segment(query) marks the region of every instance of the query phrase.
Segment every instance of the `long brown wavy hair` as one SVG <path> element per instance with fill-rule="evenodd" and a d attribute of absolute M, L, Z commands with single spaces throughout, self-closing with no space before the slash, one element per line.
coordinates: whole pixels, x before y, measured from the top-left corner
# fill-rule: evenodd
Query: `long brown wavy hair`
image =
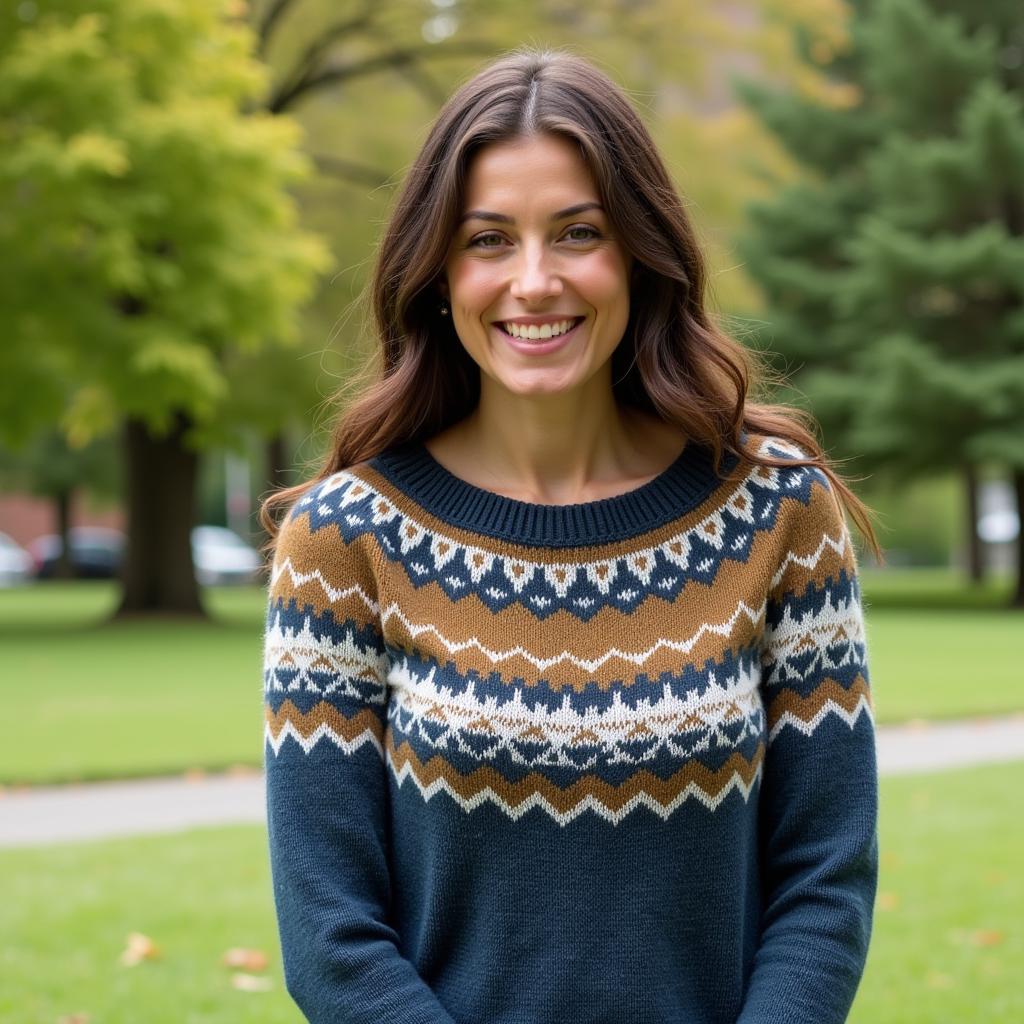
<path fill-rule="evenodd" d="M 379 347 L 369 365 L 349 383 L 357 393 L 339 412 L 327 457 L 314 479 L 273 492 L 262 504 L 259 516 L 273 543 L 278 529 L 273 513 L 328 476 L 403 442 L 425 440 L 473 412 L 480 395 L 479 368 L 462 347 L 450 318 L 440 315 L 438 284 L 462 208 L 468 165 L 480 147 L 537 133 L 554 133 L 577 143 L 617 236 L 635 258 L 628 325 L 611 361 L 616 401 L 650 412 L 682 428 L 687 438 L 712 448 L 717 467 L 725 451 L 753 466 L 814 465 L 823 471 L 880 562 L 883 558 L 866 507 L 840 478 L 816 439 L 817 422 L 803 409 L 749 399 L 769 383 L 779 383 L 763 358 L 720 329 L 705 307 L 706 262 L 680 198 L 653 141 L 625 94 L 609 77 L 582 58 L 562 50 L 519 49 L 491 63 L 460 87 L 442 108 L 405 181 L 379 247 L 370 288 Z M 779 437 L 807 452 L 806 460 L 764 456 L 741 441 L 741 432 Z"/>

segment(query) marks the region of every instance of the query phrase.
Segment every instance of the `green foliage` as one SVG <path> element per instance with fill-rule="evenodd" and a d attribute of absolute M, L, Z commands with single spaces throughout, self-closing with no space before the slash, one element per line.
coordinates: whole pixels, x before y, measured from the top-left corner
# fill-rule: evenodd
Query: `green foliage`
<path fill-rule="evenodd" d="M 309 170 L 298 148 L 299 127 L 285 118 L 241 113 L 241 107 L 265 86 L 264 70 L 252 57 L 253 39 L 248 28 L 225 17 L 226 4 L 201 0 L 65 0 L 44 5 L 28 22 L 18 19 L 34 5 L 8 6 L 0 33 L 0 202 L 8 213 L 0 225 L 0 248 L 17 256 L 0 282 L 0 307 L 10 328 L 0 353 L 0 398 L 12 415 L 3 419 L 8 439 L 22 440 L 38 425 L 58 420 L 74 445 L 110 431 L 126 416 L 138 416 L 160 432 L 176 409 L 186 411 L 203 426 L 218 423 L 231 390 L 230 361 L 234 353 L 255 353 L 297 340 L 296 307 L 306 299 L 328 259 L 322 242 L 298 229 L 295 204 L 287 190 Z"/>
<path fill-rule="evenodd" d="M 922 476 L 962 462 L 1024 468 L 1024 80 L 1011 53 L 1024 41 L 1004 4 L 921 0 L 881 0 L 852 9 L 849 52 L 825 68 L 857 100 L 852 106 L 810 102 L 807 97 L 749 83 L 742 95 L 805 170 L 802 180 L 751 209 L 751 227 L 742 244 L 750 271 L 763 287 L 779 330 L 772 340 L 783 361 L 798 364 L 798 381 L 829 438 L 842 452 L 863 455 L 870 465 Z"/>

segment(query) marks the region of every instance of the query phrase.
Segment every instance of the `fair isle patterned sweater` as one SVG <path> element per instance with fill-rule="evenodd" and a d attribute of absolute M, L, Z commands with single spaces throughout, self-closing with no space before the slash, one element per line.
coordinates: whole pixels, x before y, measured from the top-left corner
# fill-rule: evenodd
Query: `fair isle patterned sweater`
<path fill-rule="evenodd" d="M 727 455 L 716 476 L 709 451 L 691 442 L 669 468 L 637 490 L 569 507 L 521 502 L 471 485 L 441 466 L 421 443 L 403 444 L 319 482 L 294 505 L 281 528 L 270 585 L 264 664 L 268 825 L 274 892 L 288 990 L 312 1024 L 839 1024 L 846 1019 L 865 965 L 877 880 L 877 784 L 872 705 L 855 557 L 844 519 L 825 475 L 810 467 L 758 468 Z M 777 439 L 745 437 L 746 442 L 791 459 L 800 452 Z"/>

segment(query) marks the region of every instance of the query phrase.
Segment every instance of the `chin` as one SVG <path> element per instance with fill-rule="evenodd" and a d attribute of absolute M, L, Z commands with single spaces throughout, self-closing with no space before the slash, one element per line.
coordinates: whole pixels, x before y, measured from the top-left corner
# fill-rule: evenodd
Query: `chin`
<path fill-rule="evenodd" d="M 523 396 L 536 396 L 567 393 L 581 383 L 573 376 L 560 373 L 555 369 L 547 370 L 538 369 L 526 373 L 505 375 L 497 379 L 498 383 L 512 393 Z"/>

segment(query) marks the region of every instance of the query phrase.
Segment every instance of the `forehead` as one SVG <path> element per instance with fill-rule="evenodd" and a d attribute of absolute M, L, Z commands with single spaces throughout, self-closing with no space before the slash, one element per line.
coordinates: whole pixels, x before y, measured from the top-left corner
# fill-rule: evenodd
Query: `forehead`
<path fill-rule="evenodd" d="M 473 155 L 468 168 L 463 205 L 465 210 L 481 208 L 503 212 L 505 206 L 540 209 L 550 205 L 561 207 L 585 200 L 599 201 L 600 197 L 592 175 L 576 144 L 561 136 L 546 134 L 488 144 Z"/>

